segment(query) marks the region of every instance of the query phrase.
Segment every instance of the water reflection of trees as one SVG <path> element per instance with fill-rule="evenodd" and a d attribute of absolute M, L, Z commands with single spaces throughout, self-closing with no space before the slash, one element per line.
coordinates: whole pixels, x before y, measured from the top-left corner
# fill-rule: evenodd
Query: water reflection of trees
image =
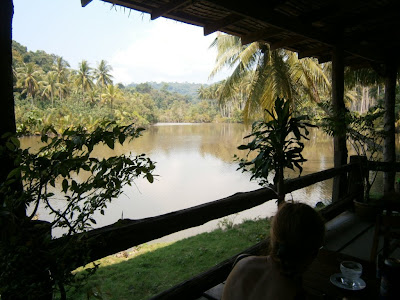
<path fill-rule="evenodd" d="M 243 156 L 247 153 L 236 148 L 244 142 L 243 138 L 250 133 L 252 127 L 241 124 L 212 124 L 168 124 L 156 126 L 152 126 L 143 133 L 143 136 L 130 142 L 125 142 L 124 145 L 116 145 L 114 150 L 107 147 L 98 146 L 93 153 L 97 156 L 102 157 L 109 157 L 115 155 L 127 154 L 131 152 L 134 154 L 147 153 L 150 157 L 152 153 L 164 153 L 168 155 L 172 152 L 195 150 L 199 152 L 202 156 L 210 155 L 228 163 L 232 163 L 234 154 L 239 156 Z M 333 145 L 331 137 L 325 134 L 320 130 L 316 129 L 312 129 L 309 136 L 310 140 L 304 140 L 305 146 L 303 152 L 303 156 L 308 160 L 303 166 L 303 174 L 308 174 L 320 170 L 329 168 L 333 166 Z M 22 142 L 23 147 L 27 147 L 38 148 L 38 142 L 41 140 L 37 137 L 31 137 L 29 138 L 24 138 Z M 289 171 L 288 177 L 298 176 L 298 173 L 292 175 Z"/>

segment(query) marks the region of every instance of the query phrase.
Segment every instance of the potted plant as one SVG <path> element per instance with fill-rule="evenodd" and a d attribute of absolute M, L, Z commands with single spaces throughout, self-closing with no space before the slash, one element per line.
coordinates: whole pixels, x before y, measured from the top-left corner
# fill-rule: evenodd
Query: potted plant
<path fill-rule="evenodd" d="M 278 97 L 275 101 L 274 106 L 272 111 L 265 109 L 267 121 L 259 121 L 252 124 L 252 133 L 244 138 L 252 138 L 251 142 L 239 146 L 238 150 L 248 150 L 246 157 L 239 159 L 236 155 L 236 160 L 240 161 L 238 170 L 247 171 L 252 173 L 251 180 L 258 180 L 259 185 L 268 187 L 274 190 L 277 195 L 277 204 L 281 205 L 285 200 L 284 168 L 288 168 L 293 170 L 297 169 L 301 175 L 302 169 L 302 163 L 306 161 L 303 157 L 301 153 L 305 146 L 301 141 L 302 138 L 308 139 L 307 136 L 309 134 L 308 127 L 317 127 L 308 122 L 308 117 L 304 116 L 294 117 L 290 108 L 290 102 Z M 271 183 L 268 177 L 272 170 L 274 175 Z"/>
<path fill-rule="evenodd" d="M 380 106 L 370 108 L 368 112 L 362 115 L 356 112 L 345 111 L 345 119 L 346 125 L 346 137 L 348 141 L 357 154 L 359 162 L 362 180 L 361 184 L 363 188 L 364 193 L 360 199 L 353 201 L 356 214 L 363 220 L 375 220 L 376 216 L 383 208 L 383 201 L 375 197 L 371 197 L 370 191 L 372 186 L 376 179 L 377 172 L 369 171 L 368 164 L 371 162 L 380 160 L 382 151 L 382 143 L 384 136 L 384 132 L 377 126 L 378 120 L 382 117 L 384 112 Z M 336 120 L 332 117 L 328 117 L 323 119 L 322 127 L 328 134 L 333 135 L 335 131 Z"/>

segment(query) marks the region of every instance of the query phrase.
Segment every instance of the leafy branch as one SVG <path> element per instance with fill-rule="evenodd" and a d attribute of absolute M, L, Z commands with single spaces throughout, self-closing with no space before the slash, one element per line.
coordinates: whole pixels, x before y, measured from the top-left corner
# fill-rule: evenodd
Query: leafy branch
<path fill-rule="evenodd" d="M 0 253 L 2 257 L 14 257 L 11 261 L 1 260 L 1 267 L 4 271 L 0 277 L 1 286 L 5 293 L 28 293 L 16 283 L 28 281 L 32 287 L 32 296 L 46 280 L 51 282 L 49 286 L 57 284 L 60 291 L 64 291 L 64 285 L 73 282 L 74 275 L 70 271 L 67 265 L 73 265 L 74 257 L 69 257 L 67 249 L 71 250 L 75 245 L 64 245 L 58 249 L 48 250 L 51 229 L 62 228 L 67 236 L 86 231 L 96 222 L 93 216 L 98 210 L 103 215 L 108 203 L 121 194 L 123 186 L 132 184 L 136 178 L 146 178 L 151 184 L 154 180 L 155 163 L 144 154 L 112 156 L 107 158 L 96 157 L 93 152 L 97 144 L 104 144 L 113 150 L 116 143 L 122 144 L 127 141 L 140 136 L 144 128 L 136 128 L 133 124 L 126 126 L 118 126 L 115 122 L 105 121 L 91 133 L 83 127 L 69 128 L 59 135 L 53 127 L 46 127 L 41 134 L 41 140 L 43 144 L 37 152 L 27 149 L 21 149 L 18 138 L 10 134 L 4 137 L 8 139 L 4 146 L 0 147 L 0 155 L 6 154 L 14 160 L 15 169 L 10 172 L 5 182 L 0 184 L 0 220 L 2 239 L 7 240 L 8 244 L 1 244 Z M 34 218 L 41 203 L 53 217 L 52 223 L 46 225 L 44 231 L 35 225 Z M 45 271 L 38 275 L 36 266 L 22 271 L 21 267 L 27 264 L 34 257 L 35 265 L 42 265 Z M 14 213 L 21 206 L 27 209 L 32 207 L 32 212 L 23 219 Z M 79 173 L 84 173 L 86 179 L 76 179 Z M 80 244 L 82 255 L 87 251 Z M 33 234 L 27 238 L 26 233 L 33 230 Z M 56 200 L 55 195 L 56 190 L 58 195 Z M 34 243 L 28 240 L 35 239 Z"/>

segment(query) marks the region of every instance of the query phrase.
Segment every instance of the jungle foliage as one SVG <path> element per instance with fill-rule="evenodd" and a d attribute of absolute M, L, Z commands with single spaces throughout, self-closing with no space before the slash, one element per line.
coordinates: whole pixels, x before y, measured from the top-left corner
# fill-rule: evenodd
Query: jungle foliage
<path fill-rule="evenodd" d="M 112 67 L 104 60 L 100 61 L 94 69 L 85 59 L 80 63 L 77 70 L 72 69 L 67 61 L 61 57 L 41 51 L 31 52 L 25 47 L 14 41 L 13 51 L 14 92 L 16 106 L 15 110 L 18 129 L 38 133 L 45 127 L 52 124 L 59 134 L 71 126 L 81 125 L 90 130 L 94 129 L 103 119 L 112 120 L 121 125 L 133 123 L 144 126 L 158 122 L 208 122 L 231 121 L 220 116 L 217 103 L 214 99 L 198 99 L 197 94 L 198 84 L 179 83 L 161 84 L 149 83 L 133 84 L 125 86 L 120 83 L 115 84 L 111 75 Z"/>

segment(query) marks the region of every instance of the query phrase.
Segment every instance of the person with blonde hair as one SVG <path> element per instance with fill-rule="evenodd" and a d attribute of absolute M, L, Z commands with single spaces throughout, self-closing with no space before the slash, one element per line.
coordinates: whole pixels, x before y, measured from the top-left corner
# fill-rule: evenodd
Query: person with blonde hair
<path fill-rule="evenodd" d="M 284 203 L 278 210 L 277 214 L 273 218 L 271 226 L 270 239 L 270 254 L 267 256 L 249 256 L 242 259 L 237 262 L 227 279 L 222 296 L 222 300 L 271 299 L 304 299 L 305 295 L 302 286 L 302 275 L 315 258 L 323 242 L 325 231 L 324 221 L 317 211 L 308 205 L 301 203 Z"/>

